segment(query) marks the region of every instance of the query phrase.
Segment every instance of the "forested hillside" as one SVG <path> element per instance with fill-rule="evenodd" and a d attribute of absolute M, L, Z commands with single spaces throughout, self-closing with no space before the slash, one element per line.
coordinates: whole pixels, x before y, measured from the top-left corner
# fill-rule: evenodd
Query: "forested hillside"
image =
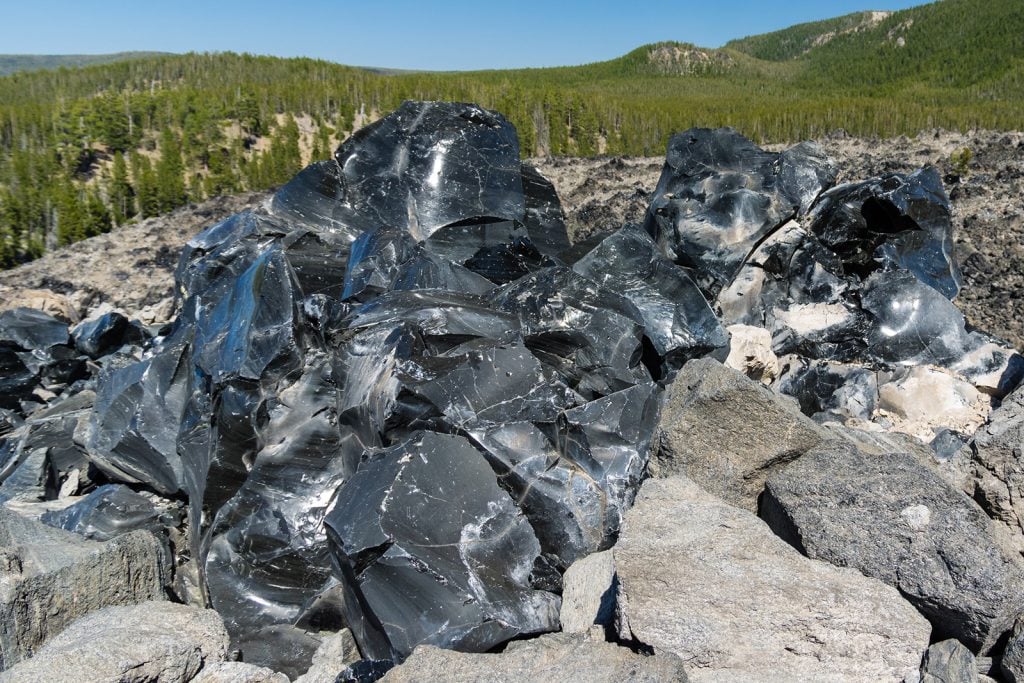
<path fill-rule="evenodd" d="M 859 135 L 890 136 L 934 127 L 1024 129 L 1024 4 L 1018 0 L 946 0 L 888 15 L 865 13 L 737 41 L 714 51 L 675 42 L 644 46 L 618 59 L 576 67 L 448 73 L 384 72 L 307 59 L 283 59 L 230 54 L 160 56 L 75 69 L 17 73 L 0 79 L 0 264 L 7 266 L 36 257 L 45 250 L 209 196 L 280 185 L 310 160 L 326 158 L 346 135 L 410 98 L 472 101 L 502 112 L 517 126 L 524 155 L 661 155 L 670 133 L 695 125 L 730 125 L 761 141 L 786 141 L 815 137 L 840 128 Z"/>
<path fill-rule="evenodd" d="M 63 67 L 77 67 L 157 56 L 167 53 L 149 52 L 121 52 L 121 53 L 86 55 L 40 55 L 0 54 L 0 76 L 6 75 L 20 71 L 26 71 L 44 69 L 53 69 Z"/>

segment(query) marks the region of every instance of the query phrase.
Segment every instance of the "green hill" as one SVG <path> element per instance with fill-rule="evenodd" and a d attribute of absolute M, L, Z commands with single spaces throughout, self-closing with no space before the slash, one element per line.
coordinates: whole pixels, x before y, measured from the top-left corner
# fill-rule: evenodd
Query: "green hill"
<path fill-rule="evenodd" d="M 758 59 L 772 61 L 783 61 L 800 57 L 839 36 L 867 29 L 888 16 L 889 12 L 864 11 L 821 21 L 800 24 L 778 31 L 730 41 L 725 47 L 744 53 Z"/>
<path fill-rule="evenodd" d="M 206 196 L 279 185 L 312 159 L 326 158 L 345 136 L 410 99 L 468 100 L 502 112 L 518 127 L 523 155 L 662 155 L 669 134 L 693 126 L 732 125 L 758 141 L 789 141 L 816 137 L 840 128 L 859 135 L 892 136 L 934 127 L 1024 129 L 1024 4 L 1019 0 L 944 0 L 894 13 L 864 12 L 734 41 L 717 50 L 672 41 L 643 46 L 617 59 L 572 67 L 464 72 L 407 72 L 351 67 L 310 59 L 283 59 L 226 53 L 150 56 L 75 69 L 24 71 L 0 78 L 0 265 L 8 266 L 37 256 L 46 249 L 110 229 L 112 225 L 161 213 Z"/>
<path fill-rule="evenodd" d="M 73 68 L 162 55 L 168 53 L 150 52 L 123 52 L 119 53 L 91 55 L 34 55 L 0 54 L 0 76 L 8 75 L 16 72 L 46 69 L 54 69 L 63 67 Z"/>

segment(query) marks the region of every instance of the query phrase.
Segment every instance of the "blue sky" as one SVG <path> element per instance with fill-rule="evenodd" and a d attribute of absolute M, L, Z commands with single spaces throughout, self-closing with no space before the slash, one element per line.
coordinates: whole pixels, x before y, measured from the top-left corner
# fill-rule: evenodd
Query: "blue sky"
<path fill-rule="evenodd" d="M 862 0 L 809 1 L 707 0 L 692 1 L 628 0 L 585 2 L 578 0 L 458 0 L 451 2 L 362 0 L 357 2 L 322 0 L 224 0 L 107 1 L 83 0 L 0 0 L 0 53 L 68 54 L 147 50 L 176 52 L 199 51 L 231 51 L 284 56 L 309 56 L 347 64 L 416 69 L 452 70 L 581 64 L 616 57 L 644 43 L 675 39 L 713 48 L 734 38 L 865 9 L 902 9 L 922 1 Z"/>

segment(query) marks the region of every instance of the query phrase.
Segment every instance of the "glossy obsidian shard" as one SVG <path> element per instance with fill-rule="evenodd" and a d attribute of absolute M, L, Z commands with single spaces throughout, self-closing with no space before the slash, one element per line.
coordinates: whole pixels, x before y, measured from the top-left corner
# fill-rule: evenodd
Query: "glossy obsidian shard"
<path fill-rule="evenodd" d="M 0 312 L 0 407 L 23 417 L 46 402 L 39 392 L 60 393 L 71 384 L 88 376 L 85 361 L 71 343 L 67 324 L 42 311 L 26 308 L 17 308 Z"/>
<path fill-rule="evenodd" d="M 77 502 L 61 510 L 47 512 L 42 515 L 42 521 L 50 525 L 77 533 L 87 538 L 99 541 L 105 541 L 127 532 L 140 529 L 161 533 L 165 527 L 176 527 L 181 521 L 175 518 L 175 510 L 162 509 L 149 497 L 142 495 L 123 485 L 107 484 L 97 488 Z"/>
<path fill-rule="evenodd" d="M 775 388 L 796 395 L 805 411 L 866 419 L 877 402 L 877 390 L 862 372 L 838 371 L 837 366 L 850 363 L 872 372 L 896 365 L 932 365 L 956 372 L 985 392 L 999 396 L 1021 379 L 1022 358 L 1004 344 L 970 328 L 951 300 L 958 294 L 962 278 L 954 256 L 950 205 L 937 170 L 927 167 L 908 175 L 894 174 L 833 187 L 837 171 L 816 146 L 806 142 L 782 153 L 766 152 L 732 130 L 695 129 L 672 137 L 665 167 L 644 226 L 676 263 L 687 267 L 721 313 L 723 322 L 768 328 L 775 354 L 791 355 L 817 370 L 784 377 Z M 862 406 L 851 414 L 848 405 Z"/>
<path fill-rule="evenodd" d="M 560 204 L 551 183 L 520 161 L 515 131 L 502 116 L 471 105 L 407 102 L 398 111 L 358 132 L 340 147 L 334 159 L 312 165 L 279 190 L 269 205 L 234 216 L 189 240 L 176 272 L 179 315 L 167 335 L 153 340 L 141 362 L 108 368 L 101 377 L 86 440 L 90 461 L 107 478 L 188 500 L 191 537 L 188 556 L 203 598 L 219 610 L 247 662 L 297 647 L 306 624 L 348 623 L 366 657 L 400 660 L 421 642 L 482 652 L 520 635 L 557 629 L 560 573 L 576 558 L 611 545 L 644 472 L 660 407 L 660 384 L 688 358 L 724 349 L 728 337 L 688 273 L 663 256 L 647 232 L 630 226 L 567 262 L 569 242 Z"/>
<path fill-rule="evenodd" d="M 388 659 L 408 653 L 420 643 L 472 651 L 485 650 L 520 634 L 547 631 L 558 621 L 559 597 L 531 586 L 531 575 L 541 547 L 527 519 L 499 484 L 488 464 L 464 437 L 423 431 L 390 448 L 368 453 L 356 474 L 339 489 L 337 501 L 326 520 L 349 593 L 345 603 L 351 624 L 356 624 L 365 656 Z"/>
<path fill-rule="evenodd" d="M 111 311 L 91 320 L 84 321 L 75 326 L 70 332 L 75 346 L 79 352 L 95 359 L 108 355 L 127 344 L 142 344 L 150 335 L 138 322 L 130 320 L 122 314 L 115 311 Z"/>
<path fill-rule="evenodd" d="M 908 270 L 916 278 L 951 300 L 959 293 L 962 276 L 953 255 L 953 239 L 950 207 L 938 170 L 930 166 L 908 175 L 890 174 L 863 182 L 838 186 L 824 193 L 807 219 L 809 229 L 823 245 L 838 256 L 846 273 L 865 277 L 877 270 Z"/>
<path fill-rule="evenodd" d="M 647 233 L 638 227 L 627 225 L 607 238 L 573 265 L 573 270 L 599 283 L 606 290 L 618 293 L 628 301 L 642 322 L 647 337 L 662 365 L 654 377 L 666 376 L 689 358 L 701 356 L 728 345 L 727 335 L 699 289 L 687 273 L 663 257 Z"/>
<path fill-rule="evenodd" d="M 335 214 L 342 224 L 361 233 L 383 226 L 404 230 L 421 242 L 440 228 L 473 219 L 523 220 L 526 209 L 518 140 L 515 130 L 501 115 L 470 105 L 406 102 L 387 117 L 358 131 L 340 146 L 334 157 L 341 171 L 338 180 L 342 196 Z"/>
<path fill-rule="evenodd" d="M 712 296 L 731 281 L 737 271 L 760 242 L 784 224 L 807 213 L 820 193 L 835 182 L 837 169 L 820 148 L 812 143 L 804 143 L 782 153 L 766 152 L 732 129 L 692 129 L 671 137 L 664 168 L 646 217 L 645 227 L 665 252 L 671 254 L 677 263 L 691 268 L 702 289 Z"/>

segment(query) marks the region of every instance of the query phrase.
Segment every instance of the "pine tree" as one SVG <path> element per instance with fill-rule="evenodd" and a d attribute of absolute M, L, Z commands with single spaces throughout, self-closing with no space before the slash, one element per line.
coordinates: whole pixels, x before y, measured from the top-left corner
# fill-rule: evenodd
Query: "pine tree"
<path fill-rule="evenodd" d="M 109 232 L 112 226 L 112 218 L 110 212 L 97 191 L 93 190 L 86 193 L 84 203 L 81 209 L 82 213 L 82 233 L 85 238 Z"/>
<path fill-rule="evenodd" d="M 258 137 L 263 134 L 264 129 L 259 107 L 256 99 L 254 95 L 247 92 L 239 96 L 236 103 L 235 116 L 239 122 L 244 133 L 250 137 Z"/>
<path fill-rule="evenodd" d="M 280 185 L 286 182 L 302 168 L 301 150 L 299 144 L 300 134 L 297 123 L 293 117 L 288 114 L 283 124 L 276 129 L 272 138 L 270 149 L 262 156 L 261 165 L 265 165 L 261 172 L 261 180 L 272 186 Z"/>
<path fill-rule="evenodd" d="M 149 158 L 142 154 L 133 153 L 131 157 L 132 174 L 138 203 L 138 209 L 142 218 L 146 218 L 159 215 L 160 211 L 160 202 L 158 194 L 157 180 Z"/>
<path fill-rule="evenodd" d="M 67 178 L 62 178 L 54 188 L 54 193 L 56 220 L 56 233 L 57 243 L 62 246 L 77 242 L 86 237 L 84 222 L 84 211 L 78 190 L 72 181 Z"/>
<path fill-rule="evenodd" d="M 162 213 L 168 212 L 187 203 L 187 196 L 185 186 L 184 168 L 181 153 L 180 143 L 176 134 L 170 128 L 165 128 L 161 136 L 160 157 L 156 165 L 157 201 L 158 211 Z"/>
<path fill-rule="evenodd" d="M 330 128 L 323 124 L 318 127 L 317 133 L 315 135 L 311 155 L 311 162 L 320 161 L 330 158 L 332 153 L 330 139 Z"/>
<path fill-rule="evenodd" d="M 123 154 L 118 151 L 114 156 L 108 192 L 109 196 L 113 221 L 117 225 L 122 225 L 135 215 L 135 193 L 129 181 L 127 168 Z"/>

